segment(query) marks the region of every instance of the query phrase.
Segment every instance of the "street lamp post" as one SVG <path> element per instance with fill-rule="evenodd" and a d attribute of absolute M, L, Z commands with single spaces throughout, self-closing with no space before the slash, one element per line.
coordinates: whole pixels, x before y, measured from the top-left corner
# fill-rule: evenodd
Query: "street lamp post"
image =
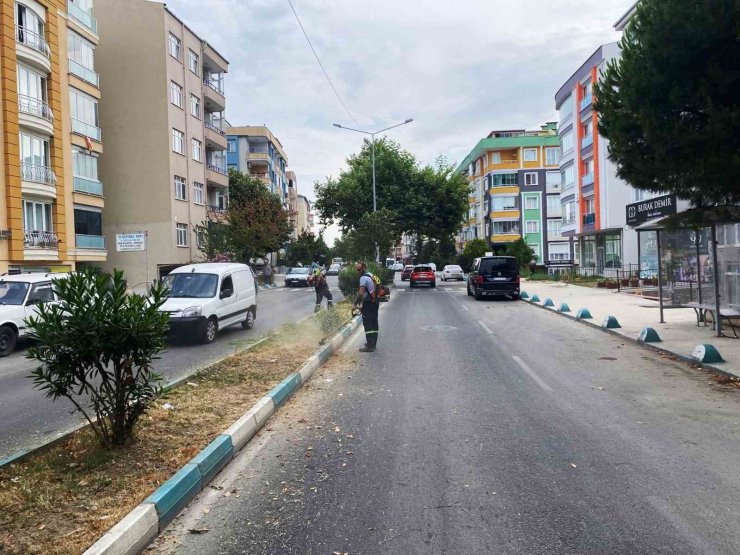
<path fill-rule="evenodd" d="M 372 136 L 371 137 L 372 167 L 372 181 L 373 203 L 373 212 L 377 212 L 376 181 L 375 154 L 375 135 L 379 134 L 394 128 L 413 122 L 412 117 L 404 121 L 375 132 L 371 132 L 363 130 L 347 127 L 337 123 L 332 124 L 338 128 L 352 131 Z M 376 242 L 376 262 L 379 263 L 379 250 Z"/>

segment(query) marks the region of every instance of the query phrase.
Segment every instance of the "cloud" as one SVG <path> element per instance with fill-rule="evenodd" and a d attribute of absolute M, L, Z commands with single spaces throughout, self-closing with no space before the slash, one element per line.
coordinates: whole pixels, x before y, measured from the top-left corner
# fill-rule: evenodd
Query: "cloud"
<path fill-rule="evenodd" d="M 412 116 L 414 123 L 391 131 L 391 135 L 426 164 L 443 154 L 451 161 L 460 161 L 480 139 L 494 128 L 532 128 L 556 119 L 553 94 L 600 44 L 619 39 L 611 25 L 632 5 L 633 0 L 599 0 L 597 10 L 591 0 L 520 0 L 516 2 L 497 0 L 459 0 L 455 2 L 432 0 L 292 0 L 295 7 L 327 71 L 357 121 L 367 129 L 378 129 Z M 286 0 L 168 0 L 168 6 L 231 62 L 226 82 L 228 119 L 235 125 L 266 123 L 286 147 L 290 167 L 298 176 L 300 192 L 313 199 L 313 180 L 340 172 L 346 157 L 360 148 L 362 136 L 334 128 L 332 122 L 353 125 L 320 70 Z"/>

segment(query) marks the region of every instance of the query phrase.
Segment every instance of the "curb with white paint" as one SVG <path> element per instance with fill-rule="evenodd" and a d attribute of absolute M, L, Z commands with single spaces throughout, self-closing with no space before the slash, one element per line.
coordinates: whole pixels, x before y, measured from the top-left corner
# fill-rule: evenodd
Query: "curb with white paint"
<path fill-rule="evenodd" d="M 131 555 L 141 553 L 176 516 L 241 449 L 247 445 L 257 432 L 282 404 L 290 398 L 360 325 L 362 317 L 356 316 L 306 361 L 299 371 L 292 373 L 273 389 L 202 451 L 90 547 L 82 555 Z"/>

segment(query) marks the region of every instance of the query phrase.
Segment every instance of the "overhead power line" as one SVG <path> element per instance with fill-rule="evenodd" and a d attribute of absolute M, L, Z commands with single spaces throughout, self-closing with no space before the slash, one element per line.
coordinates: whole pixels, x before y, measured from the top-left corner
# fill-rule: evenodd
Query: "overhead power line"
<path fill-rule="evenodd" d="M 360 125 L 356 120 L 351 112 L 346 105 L 323 65 L 296 11 L 291 0 L 287 0 L 303 33 L 320 67 L 327 80 L 340 103 L 353 122 L 359 127 Z"/>

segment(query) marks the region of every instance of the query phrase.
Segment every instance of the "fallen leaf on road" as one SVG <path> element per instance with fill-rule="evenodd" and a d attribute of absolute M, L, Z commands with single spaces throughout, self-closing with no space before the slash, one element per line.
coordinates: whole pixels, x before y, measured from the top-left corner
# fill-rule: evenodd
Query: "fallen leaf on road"
<path fill-rule="evenodd" d="M 577 468 L 577 465 L 573 463 L 570 463 L 573 468 Z"/>
<path fill-rule="evenodd" d="M 204 514 L 208 514 L 210 512 L 210 508 L 206 507 L 205 506 L 202 510 Z"/>
<path fill-rule="evenodd" d="M 601 391 L 605 390 L 605 387 L 597 387 L 596 389 Z"/>
<path fill-rule="evenodd" d="M 213 485 L 209 484 L 209 486 L 211 489 L 218 490 L 223 490 L 223 487 L 221 486 Z"/>
<path fill-rule="evenodd" d="M 38 527 L 39 530 L 44 530 L 46 526 L 45 524 L 40 524 Z"/>
<path fill-rule="evenodd" d="M 175 408 L 170 403 L 166 403 L 161 407 L 165 410 L 172 410 Z"/>
<path fill-rule="evenodd" d="M 190 528 L 192 529 L 188 529 L 188 532 L 192 534 L 203 534 L 209 532 L 210 530 L 206 528 L 199 528 L 201 529 L 194 528 Z"/>
<path fill-rule="evenodd" d="M 339 427 L 335 427 L 334 430 L 335 433 L 337 433 L 341 432 L 341 429 Z"/>
<path fill-rule="evenodd" d="M 193 387 L 198 387 L 198 384 L 196 383 L 190 382 L 186 382 L 187 385 Z"/>
<path fill-rule="evenodd" d="M 304 423 L 307 421 L 303 418 L 300 418 L 296 421 L 299 423 Z"/>

